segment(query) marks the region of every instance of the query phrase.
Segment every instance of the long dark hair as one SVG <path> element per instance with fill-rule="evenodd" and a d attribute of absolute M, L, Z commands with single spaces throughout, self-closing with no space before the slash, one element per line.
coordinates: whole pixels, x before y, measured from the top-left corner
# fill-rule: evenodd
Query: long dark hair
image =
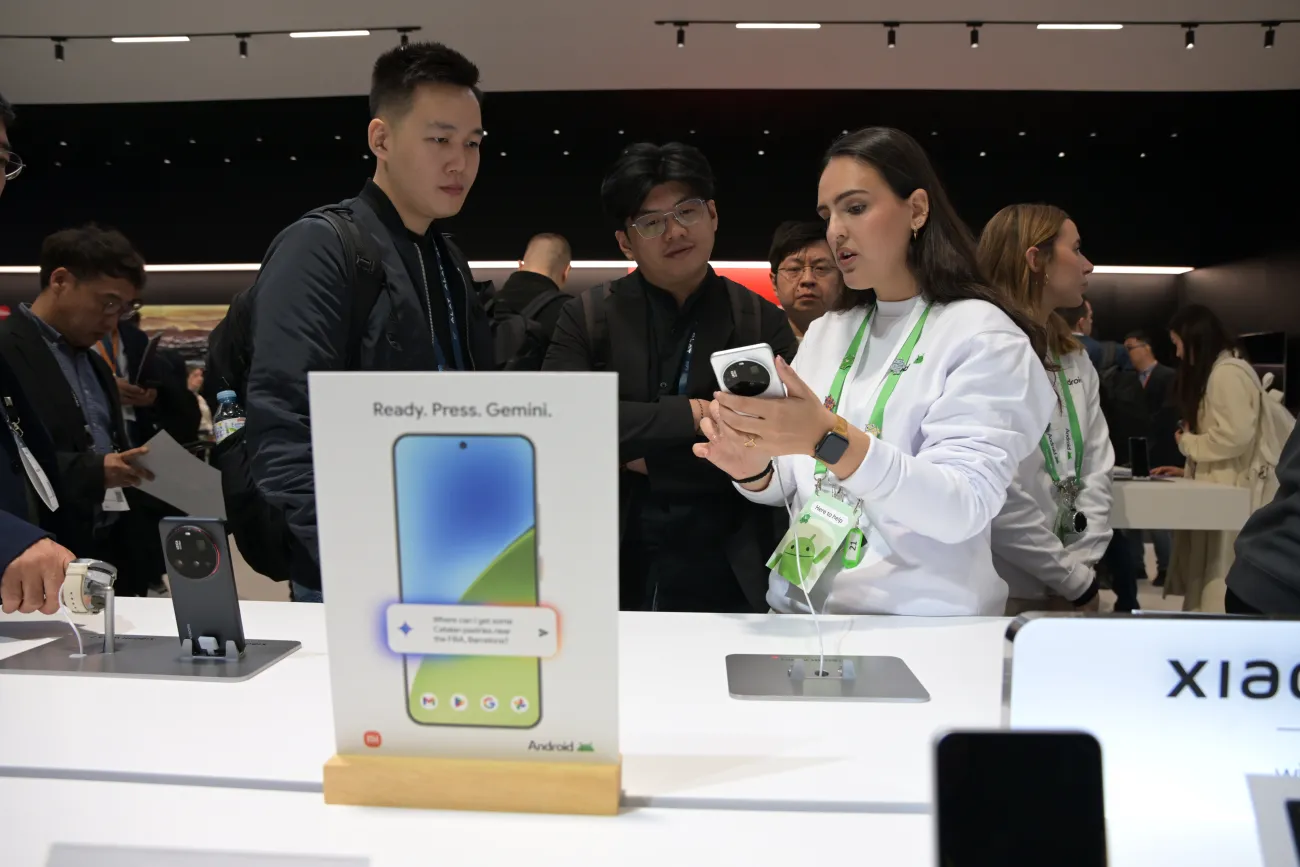
<path fill-rule="evenodd" d="M 1176 313 L 1169 325 L 1169 330 L 1178 335 L 1183 344 L 1183 351 L 1175 386 L 1175 392 L 1182 418 L 1189 432 L 1198 432 L 1199 409 L 1206 392 L 1211 371 L 1218 357 L 1225 351 L 1237 351 L 1236 339 L 1222 322 L 1207 306 L 1193 304 L 1185 307 Z"/>
<path fill-rule="evenodd" d="M 923 148 L 908 134 L 889 127 L 871 127 L 842 136 L 831 145 L 824 158 L 823 169 L 836 157 L 851 157 L 875 168 L 898 197 L 904 200 L 920 188 L 927 192 L 930 205 L 929 216 L 908 249 L 908 265 L 923 295 L 929 302 L 946 303 L 964 299 L 983 300 L 999 308 L 1027 335 L 1037 357 L 1049 362 L 1047 330 L 1004 293 L 991 286 L 980 273 L 974 237 L 953 208 Z M 836 309 L 846 309 L 875 303 L 875 291 L 843 291 Z"/>

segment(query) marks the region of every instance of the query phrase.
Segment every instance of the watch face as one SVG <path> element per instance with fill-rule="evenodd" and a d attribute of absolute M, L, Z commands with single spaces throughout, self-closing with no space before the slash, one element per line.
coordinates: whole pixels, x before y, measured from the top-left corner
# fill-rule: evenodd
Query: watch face
<path fill-rule="evenodd" d="M 838 463 L 849 446 L 848 439 L 834 432 L 829 432 L 822 440 L 815 451 L 818 459 L 829 466 Z"/>

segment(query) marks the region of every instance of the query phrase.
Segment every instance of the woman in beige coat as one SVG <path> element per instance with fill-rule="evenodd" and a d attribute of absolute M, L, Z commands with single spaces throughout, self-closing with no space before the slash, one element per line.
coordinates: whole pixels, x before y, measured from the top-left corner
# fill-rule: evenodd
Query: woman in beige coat
<path fill-rule="evenodd" d="M 1181 361 L 1174 393 L 1182 416 L 1181 429 L 1177 435 L 1180 451 L 1188 458 L 1186 468 L 1158 467 L 1154 474 L 1183 475 L 1194 480 L 1238 487 L 1251 487 L 1250 468 L 1259 438 L 1262 389 L 1259 378 L 1250 366 L 1238 356 L 1234 339 L 1219 319 L 1206 307 L 1192 304 L 1178 313 L 1170 325 L 1171 338 Z M 1165 595 L 1184 595 L 1183 611 L 1224 612 L 1227 574 L 1233 562 L 1237 531 L 1198 531 L 1176 530 Z"/>

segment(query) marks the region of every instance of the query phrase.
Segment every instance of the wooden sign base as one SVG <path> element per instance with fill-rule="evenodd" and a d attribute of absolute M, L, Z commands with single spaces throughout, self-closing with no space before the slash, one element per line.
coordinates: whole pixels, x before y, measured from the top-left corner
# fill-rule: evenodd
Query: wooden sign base
<path fill-rule="evenodd" d="M 324 767 L 324 793 L 327 804 L 457 810 L 602 815 L 617 814 L 621 796 L 621 765 L 410 757 L 335 755 Z"/>

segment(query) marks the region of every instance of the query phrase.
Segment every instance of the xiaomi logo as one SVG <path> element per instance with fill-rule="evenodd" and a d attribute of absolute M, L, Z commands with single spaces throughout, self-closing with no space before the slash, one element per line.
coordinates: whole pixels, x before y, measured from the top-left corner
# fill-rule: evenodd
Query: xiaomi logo
<path fill-rule="evenodd" d="M 1239 694 L 1247 699 L 1260 700 L 1289 695 L 1300 701 L 1300 663 L 1288 668 L 1267 660 L 1257 659 L 1238 664 L 1238 669 L 1231 660 L 1218 660 L 1217 667 L 1207 670 L 1211 660 L 1197 660 L 1190 664 L 1177 660 L 1167 660 L 1177 681 L 1167 696 L 1173 698 L 1188 696 L 1204 699 L 1212 695 L 1220 699 L 1227 699 Z"/>

